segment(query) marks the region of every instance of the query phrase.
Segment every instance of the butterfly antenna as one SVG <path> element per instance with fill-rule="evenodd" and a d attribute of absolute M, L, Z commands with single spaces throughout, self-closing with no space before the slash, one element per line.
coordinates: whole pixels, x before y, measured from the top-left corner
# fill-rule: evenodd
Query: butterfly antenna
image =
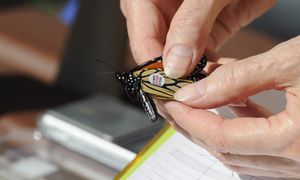
<path fill-rule="evenodd" d="M 118 71 L 114 66 L 102 60 L 98 59 L 95 61 L 100 62 L 107 66 L 116 71 Z M 106 72 L 105 71 L 105 73 L 106 73 Z"/>

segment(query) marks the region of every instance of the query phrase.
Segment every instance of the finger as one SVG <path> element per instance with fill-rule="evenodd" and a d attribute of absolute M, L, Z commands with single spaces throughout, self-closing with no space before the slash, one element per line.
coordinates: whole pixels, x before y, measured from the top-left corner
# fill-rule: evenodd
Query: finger
<path fill-rule="evenodd" d="M 126 17 L 127 23 L 127 27 L 132 53 L 137 62 L 140 63 L 145 62 L 145 61 L 161 55 L 163 51 L 163 46 L 167 30 L 166 29 L 166 23 L 162 13 L 158 8 L 152 1 L 144 0 L 131 0 L 129 1 L 123 1 L 122 6 L 121 6 L 123 10 Z"/>
<path fill-rule="evenodd" d="M 173 101 L 165 102 L 161 101 L 161 105 L 164 109 L 171 117 L 177 124 L 179 126 L 183 129 L 188 132 L 193 136 L 192 141 L 196 143 L 197 144 L 202 144 L 200 145 L 206 144 L 205 142 L 200 134 L 205 133 L 207 137 L 211 136 L 212 130 L 216 128 L 216 124 L 221 123 L 222 120 L 223 119 L 211 112 L 209 112 L 204 110 L 200 110 L 198 111 L 203 111 L 202 117 L 200 120 L 203 126 L 198 129 L 198 127 L 191 127 L 189 121 L 193 121 L 197 115 L 192 109 L 188 109 L 188 107 L 184 105 L 180 106 L 181 104 L 177 102 L 171 102 Z M 214 120 L 215 121 L 206 120 L 206 117 L 208 117 L 213 116 Z M 211 149 L 208 146 L 207 149 Z M 198 134 L 194 132 L 198 132 L 199 134 Z M 184 108 L 186 107 L 187 109 Z"/>
<path fill-rule="evenodd" d="M 159 100 L 155 99 L 153 100 L 157 109 L 159 114 L 166 119 L 168 119 L 172 120 L 172 117 L 167 114 L 166 111 L 165 107 L 163 105 L 162 100 Z"/>
<path fill-rule="evenodd" d="M 263 170 L 272 171 L 270 170 L 275 171 L 283 173 L 287 173 L 296 175 L 298 172 L 297 168 L 294 167 L 300 167 L 300 164 L 293 160 L 279 157 L 269 156 L 260 156 L 254 155 L 248 156 L 231 154 L 227 153 L 222 153 L 222 154 L 218 156 L 218 158 L 223 164 L 232 166 L 248 168 L 253 168 Z"/>
<path fill-rule="evenodd" d="M 231 58 L 221 57 L 223 58 L 218 58 L 217 61 L 218 63 L 223 65 L 226 64 L 235 62 L 238 60 L 235 58 Z"/>
<path fill-rule="evenodd" d="M 214 59 L 210 59 L 210 61 L 208 61 L 204 69 L 204 71 L 208 74 L 210 74 L 215 70 L 222 65 L 230 63 L 237 61 L 236 59 L 232 58 L 218 58 Z"/>
<path fill-rule="evenodd" d="M 192 136 L 185 130 L 180 126 L 174 120 L 166 111 L 166 110 L 162 104 L 164 104 L 158 101 L 156 101 L 156 102 L 158 109 L 159 114 L 165 118 L 168 122 L 172 128 L 173 128 L 178 132 L 184 136 L 186 138 L 198 145 L 204 148 L 211 153 L 212 151 L 211 152 L 208 146 L 202 141 L 197 138 Z"/>
<path fill-rule="evenodd" d="M 209 148 L 221 152 L 229 152 L 234 154 L 249 155 L 278 155 L 286 146 L 286 142 L 291 142 L 293 137 L 296 137 L 297 131 L 292 129 L 293 119 L 286 111 L 274 116 L 267 118 L 239 118 L 228 120 L 226 120 L 220 116 L 208 111 L 199 109 L 195 109 L 178 102 L 168 102 L 163 105 L 177 124 L 192 135 L 205 142 Z M 296 128 L 299 125 L 295 125 Z"/>
<path fill-rule="evenodd" d="M 244 103 L 243 105 L 239 105 L 229 104 L 229 105 L 225 107 L 227 107 L 232 111 L 239 117 L 266 117 L 266 118 L 271 116 L 272 114 L 270 111 L 263 107 L 259 105 L 248 99 L 243 102 Z"/>
<path fill-rule="evenodd" d="M 181 5 L 172 20 L 167 36 L 166 43 L 163 55 L 164 59 L 164 65 L 165 73 L 170 77 L 174 78 L 178 78 L 182 76 L 187 74 L 187 72 L 191 71 L 199 61 L 204 51 L 206 40 L 207 39 L 214 22 L 221 9 L 225 6 L 228 1 L 221 1 L 213 0 L 209 1 L 203 0 L 185 0 Z"/>
<path fill-rule="evenodd" d="M 166 119 L 171 126 L 172 127 L 178 132 L 180 133 L 188 139 L 192 139 L 189 133 L 180 127 L 166 111 L 166 110 L 162 104 L 164 104 L 159 100 L 155 100 L 155 103 L 157 107 L 158 111 L 158 113 Z"/>
<path fill-rule="evenodd" d="M 182 128 L 174 121 L 169 121 L 169 123 L 171 126 L 172 127 L 178 132 L 184 136 L 186 138 L 190 140 L 192 140 L 192 136 L 186 131 Z"/>
<path fill-rule="evenodd" d="M 210 47 L 211 49 L 218 50 L 233 34 L 252 21 L 252 20 L 261 15 L 273 6 L 276 2 L 276 0 L 260 1 L 262 0 L 253 0 L 249 1 L 238 1 L 224 8 L 216 20 L 212 29 L 210 36 L 208 40 L 207 47 Z"/>
<path fill-rule="evenodd" d="M 238 61 L 226 64 L 218 68 L 206 78 L 196 83 L 184 87 L 177 92 L 174 97 L 176 100 L 181 101 L 191 106 L 205 109 L 218 107 L 232 102 L 241 100 L 264 90 L 273 89 L 284 89 L 298 85 L 299 78 L 298 73 L 299 75 L 299 52 L 295 49 L 299 48 L 299 36 L 290 40 L 280 44 L 267 52 Z M 286 61 L 286 59 L 290 59 L 290 61 Z"/>
<path fill-rule="evenodd" d="M 235 101 L 239 101 L 248 97 L 254 94 L 267 89 L 275 88 L 279 88 L 279 84 L 276 84 L 275 75 L 279 72 L 276 72 L 276 68 L 280 68 L 281 65 L 276 66 L 271 60 L 266 60 L 266 54 L 262 54 L 245 59 L 244 60 L 226 64 L 218 68 L 214 71 L 206 78 L 196 83 L 187 86 L 181 89 L 175 94 L 174 98 L 179 101 L 181 101 L 189 105 L 200 108 L 212 108 L 221 106 Z"/>
<path fill-rule="evenodd" d="M 279 177 L 287 178 L 291 178 L 291 176 L 287 174 L 275 171 L 263 170 L 254 168 L 242 167 L 230 166 L 226 166 L 226 167 L 235 172 L 241 175 L 246 175 L 257 176 L 272 177 L 281 178 Z"/>
<path fill-rule="evenodd" d="M 174 120 L 167 112 L 164 107 L 163 105 L 162 107 L 160 100 L 156 100 L 153 102 L 155 102 L 157 109 L 158 113 L 166 120 L 167 120 L 170 125 L 172 125 L 171 121 L 172 123 Z"/>

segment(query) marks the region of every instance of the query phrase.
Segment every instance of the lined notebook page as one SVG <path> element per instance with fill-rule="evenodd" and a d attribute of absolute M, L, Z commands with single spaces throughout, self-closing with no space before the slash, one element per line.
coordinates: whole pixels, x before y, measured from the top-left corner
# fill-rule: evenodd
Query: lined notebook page
<path fill-rule="evenodd" d="M 140 153 L 131 164 L 130 164 L 115 178 L 123 180 L 125 179 L 134 180 L 278 180 L 281 178 L 274 178 L 256 177 L 241 175 L 240 176 L 228 169 L 220 162 L 216 158 L 211 155 L 204 149 L 190 141 L 172 128 L 165 128 L 153 140 L 145 150 Z M 229 119 L 233 118 L 235 114 L 233 114 L 225 108 L 212 109 L 211 111 Z"/>
<path fill-rule="evenodd" d="M 186 179 L 193 180 L 237 180 L 241 179 L 246 180 L 256 180 L 261 178 L 256 178 L 248 176 L 244 176 L 240 177 L 225 167 L 215 158 L 209 154 L 206 150 L 191 142 L 179 133 L 176 132 L 165 142 L 144 162 L 140 166 L 140 167 L 129 176 L 128 179 L 133 180 L 181 180 L 179 179 L 188 180 Z"/>

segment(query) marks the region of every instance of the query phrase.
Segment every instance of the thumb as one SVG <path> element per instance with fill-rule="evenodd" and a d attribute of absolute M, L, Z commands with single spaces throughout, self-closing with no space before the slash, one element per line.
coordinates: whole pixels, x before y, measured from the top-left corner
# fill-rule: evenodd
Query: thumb
<path fill-rule="evenodd" d="M 206 78 L 198 82 L 184 87 L 177 92 L 174 97 L 176 100 L 195 107 L 202 108 L 213 108 L 228 104 L 228 103 L 235 102 L 242 100 L 252 95 L 264 90 L 275 88 L 281 88 L 274 82 L 276 82 L 275 78 L 278 73 L 274 67 L 276 63 L 269 58 L 267 53 L 258 55 L 243 60 L 230 63 L 221 66 L 214 71 Z"/>
<path fill-rule="evenodd" d="M 212 1 L 202 0 L 185 0 L 180 6 L 172 20 L 167 36 L 163 54 L 164 60 L 164 69 L 167 76 L 174 78 L 178 78 L 183 76 L 189 72 L 194 68 L 201 58 L 203 54 L 205 46 L 206 41 L 209 35 L 214 23 L 216 18 L 221 10 L 228 2 L 226 1 L 210 0 Z"/>

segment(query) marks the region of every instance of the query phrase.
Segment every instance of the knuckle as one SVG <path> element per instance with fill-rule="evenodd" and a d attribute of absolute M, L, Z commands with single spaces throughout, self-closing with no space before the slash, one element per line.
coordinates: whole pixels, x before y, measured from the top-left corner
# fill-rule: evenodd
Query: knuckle
<path fill-rule="evenodd" d="M 227 126 L 228 121 L 223 121 L 218 128 L 219 130 L 215 135 L 208 139 L 208 143 L 210 147 L 214 148 L 217 152 L 224 153 L 229 153 L 230 149 L 232 149 L 232 139 L 228 137 L 230 137 L 227 130 L 228 124 Z"/>
<path fill-rule="evenodd" d="M 223 136 L 219 133 L 214 137 L 211 139 L 209 143 L 212 148 L 219 152 L 224 152 L 222 153 L 226 152 L 227 146 Z"/>
<path fill-rule="evenodd" d="M 285 87 L 289 87 L 294 85 L 298 85 L 300 80 L 299 76 L 300 70 L 299 72 L 300 66 L 300 53 L 299 49 L 300 43 L 300 36 L 297 36 L 297 37 L 282 43 L 278 45 L 269 51 L 270 56 L 273 58 L 273 64 L 272 62 L 273 68 L 272 66 L 274 73 L 276 70 L 275 79 L 275 84 L 280 88 Z"/>
<path fill-rule="evenodd" d="M 231 155 L 228 153 L 221 153 L 221 158 L 220 156 L 222 163 L 230 165 L 234 165 L 234 160 L 232 156 L 233 155 Z"/>
<path fill-rule="evenodd" d="M 185 28 L 189 27 L 191 28 L 196 27 L 200 25 L 200 23 L 198 19 L 192 16 L 182 16 L 184 17 L 177 18 L 172 25 L 175 26 L 177 26 L 179 28 Z"/>
<path fill-rule="evenodd" d="M 188 41 L 190 43 L 195 43 L 195 45 L 198 45 L 198 43 L 202 42 L 206 39 L 205 34 L 207 34 L 207 30 L 206 29 L 201 27 L 201 23 L 197 18 L 189 16 L 186 16 L 182 17 L 174 18 L 171 23 L 169 31 L 169 34 L 173 35 L 177 38 L 184 37 L 186 37 L 184 41 Z M 195 39 L 198 41 L 194 42 L 188 39 L 192 39 L 194 41 Z"/>
<path fill-rule="evenodd" d="M 221 89 L 219 91 L 225 93 L 223 94 L 227 94 L 230 98 L 230 102 L 237 101 L 247 97 L 241 97 L 241 94 L 234 93 L 237 91 L 231 91 L 234 89 L 238 90 L 239 89 L 244 88 L 244 86 L 248 84 L 246 83 L 245 82 L 245 78 L 246 78 L 252 74 L 254 73 L 249 71 L 255 67 L 245 67 L 247 65 L 252 63 L 249 62 L 245 63 L 244 61 L 242 65 L 238 60 L 237 62 L 226 64 L 221 66 L 214 71 L 208 78 L 211 78 L 213 82 L 217 83 L 217 87 Z"/>
<path fill-rule="evenodd" d="M 294 130 L 292 132 L 290 128 L 286 128 L 285 124 L 289 124 L 291 126 L 297 126 L 295 123 L 294 118 L 287 112 L 283 112 L 274 116 L 270 116 L 272 117 L 267 118 L 268 126 L 266 130 L 266 132 L 268 132 L 269 137 L 271 137 L 275 139 L 280 139 L 285 138 L 285 143 L 274 143 L 269 146 L 272 151 L 273 154 L 282 154 L 287 148 L 292 146 L 294 139 L 296 135 Z"/>
<path fill-rule="evenodd" d="M 216 74 L 215 80 L 219 79 L 221 76 L 222 80 L 221 81 L 217 81 L 223 85 L 228 85 L 228 83 L 234 83 L 235 79 L 234 77 L 235 75 L 233 70 L 231 69 L 233 68 L 227 68 L 230 66 L 226 65 L 223 65 L 216 69 L 214 73 Z"/>

